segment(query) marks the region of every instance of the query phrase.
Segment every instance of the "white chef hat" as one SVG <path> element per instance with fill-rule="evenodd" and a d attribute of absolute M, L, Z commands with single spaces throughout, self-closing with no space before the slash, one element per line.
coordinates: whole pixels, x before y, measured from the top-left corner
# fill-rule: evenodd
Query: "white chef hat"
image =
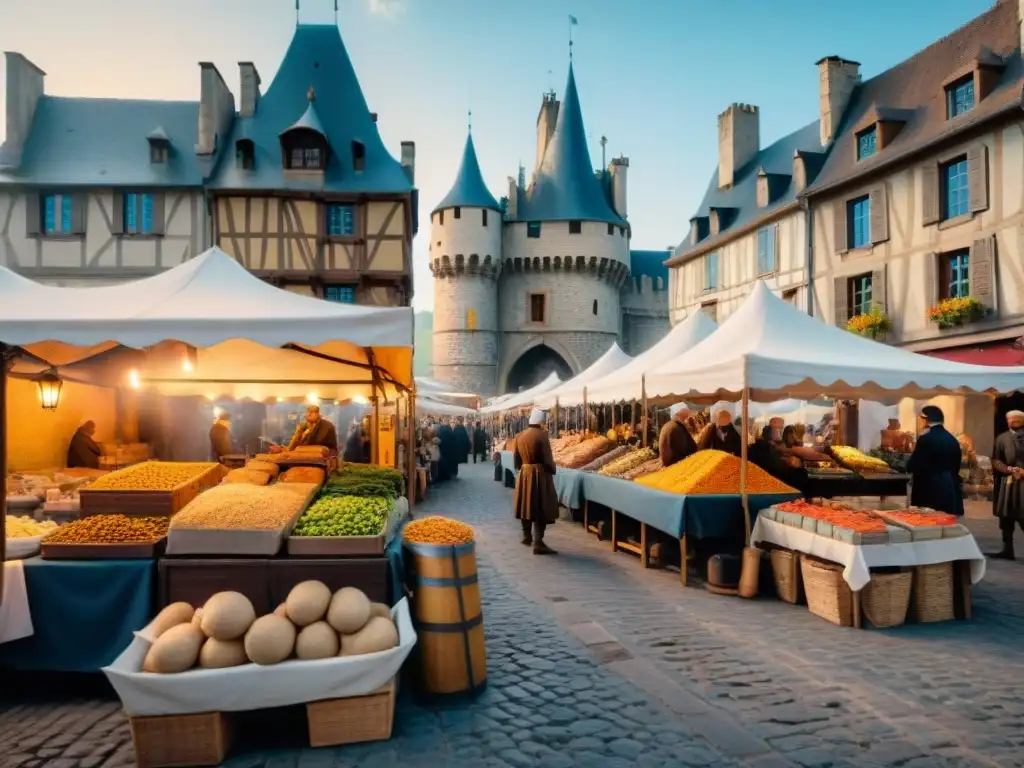
<path fill-rule="evenodd" d="M 718 413 L 723 410 L 728 412 L 732 416 L 734 415 L 733 404 L 726 401 L 720 401 L 715 403 L 711 410 L 712 416 L 717 417 Z"/>
<path fill-rule="evenodd" d="M 679 411 L 685 409 L 690 410 L 686 403 L 682 402 L 670 406 L 669 410 L 669 414 L 671 418 L 675 418 Z"/>
<path fill-rule="evenodd" d="M 1024 420 L 1024 411 L 1016 410 L 1010 410 L 1006 415 L 1007 420 L 1014 418 Z"/>
<path fill-rule="evenodd" d="M 546 422 L 547 416 L 546 412 L 538 408 L 534 408 L 531 413 L 529 420 L 529 425 L 542 425 Z"/>

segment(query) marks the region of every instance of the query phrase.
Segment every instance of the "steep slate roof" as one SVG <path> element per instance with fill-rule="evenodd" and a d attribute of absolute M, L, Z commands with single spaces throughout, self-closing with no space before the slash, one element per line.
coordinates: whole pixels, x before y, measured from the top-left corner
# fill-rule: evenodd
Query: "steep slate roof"
<path fill-rule="evenodd" d="M 817 178 L 805 193 L 811 195 L 859 177 L 939 141 L 969 129 L 982 121 L 1020 105 L 1024 73 L 1021 63 L 1017 3 L 1001 0 L 988 11 L 908 59 L 861 84 L 853 93 L 828 160 Z M 975 58 L 991 65 L 997 57 L 1006 65 L 994 89 L 983 99 L 977 99 L 973 110 L 948 120 L 944 83 L 957 74 L 968 74 Z M 857 162 L 855 147 L 856 133 L 875 110 L 879 117 L 895 117 L 906 122 L 892 141 L 874 156 Z"/>
<path fill-rule="evenodd" d="M 729 189 L 718 189 L 718 168 L 713 172 L 706 193 L 694 217 L 708 217 L 711 209 L 732 209 L 725 229 L 696 243 L 691 242 L 692 234 L 688 234 L 671 255 L 672 260 L 683 257 L 697 248 L 704 252 L 732 238 L 737 231 L 797 200 L 797 191 L 792 179 L 794 153 L 823 153 L 817 120 L 758 151 L 753 159 L 736 172 L 734 183 Z M 759 208 L 757 204 L 757 176 L 762 169 L 769 175 L 777 174 L 776 197 L 765 207 Z M 804 154 L 812 160 L 806 164 L 809 179 L 817 164 L 815 156 Z"/>
<path fill-rule="evenodd" d="M 18 169 L 0 175 L 0 184 L 50 185 L 68 187 L 83 185 L 166 187 L 197 187 L 203 185 L 203 170 L 194 151 L 198 136 L 198 102 L 187 102 L 54 97 L 43 95 L 38 102 L 30 132 Z M 151 164 L 149 139 L 159 127 L 172 145 L 167 164 Z"/>
<path fill-rule="evenodd" d="M 643 276 L 647 276 L 651 278 L 661 278 L 666 286 L 668 279 L 668 267 L 663 263 L 671 255 L 665 250 L 652 251 L 648 250 L 630 250 L 630 271 L 631 277 L 636 278 Z"/>
<path fill-rule="evenodd" d="M 445 209 L 456 207 L 473 207 L 501 211 L 500 207 L 484 182 L 478 161 L 471 133 L 468 133 L 459 170 L 454 183 L 448 193 L 434 209 L 432 213 Z"/>
<path fill-rule="evenodd" d="M 626 222 L 614 212 L 601 186 L 591 162 L 573 68 L 570 64 L 565 93 L 559 109 L 554 131 L 546 149 L 535 180 L 518 205 L 516 219 L 522 221 L 551 221 L 580 220 L 612 223 L 625 226 Z"/>
<path fill-rule="evenodd" d="M 255 146 L 255 170 L 240 170 L 231 159 L 221 163 L 211 181 L 211 186 L 220 189 L 274 189 L 319 190 L 338 192 L 410 192 L 412 185 L 400 163 L 385 148 L 367 105 L 356 74 L 337 27 L 333 25 L 299 25 L 278 70 L 265 94 L 261 95 L 254 117 L 236 119 L 228 144 L 231 149 L 238 138 L 251 139 Z M 315 113 L 332 150 L 322 182 L 287 174 L 283 171 L 279 135 L 303 117 L 310 105 L 307 95 L 311 86 L 315 92 Z M 355 140 L 365 145 L 364 170 L 356 173 L 352 168 L 351 144 Z"/>

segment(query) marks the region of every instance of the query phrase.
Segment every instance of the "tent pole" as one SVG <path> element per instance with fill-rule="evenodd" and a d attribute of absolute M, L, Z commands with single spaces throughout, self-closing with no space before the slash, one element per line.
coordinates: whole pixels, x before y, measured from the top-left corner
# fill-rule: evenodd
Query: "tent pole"
<path fill-rule="evenodd" d="M 416 413 L 415 406 L 416 396 L 414 391 L 408 393 L 408 400 L 407 417 L 408 421 L 407 432 L 407 440 L 408 448 L 406 458 L 408 468 L 407 483 L 407 496 L 410 509 L 415 505 L 418 477 L 416 461 Z"/>
<path fill-rule="evenodd" d="M 554 412 L 552 422 L 554 426 L 554 437 L 558 438 L 559 430 L 559 398 L 556 396 L 554 407 Z"/>
<path fill-rule="evenodd" d="M 4 564 L 6 557 L 7 483 L 8 467 L 7 444 L 8 421 L 7 414 L 7 384 L 8 368 L 11 357 L 11 350 L 6 345 L 0 344 L 0 603 L 2 603 L 4 591 Z"/>
<path fill-rule="evenodd" d="M 583 390 L 583 405 L 582 409 L 583 425 L 582 431 L 585 433 L 589 427 L 588 410 L 588 388 L 585 386 Z"/>
<path fill-rule="evenodd" d="M 749 406 L 749 387 L 747 386 L 745 364 L 744 365 L 744 384 L 741 404 L 742 416 L 740 483 L 741 501 L 745 535 L 738 595 L 744 598 L 753 598 L 759 593 L 760 550 L 750 546 L 751 536 L 751 527 L 747 486 L 748 476 Z"/>
<path fill-rule="evenodd" d="M 648 436 L 648 403 L 645 382 L 646 378 L 644 373 L 641 378 L 641 390 L 642 412 L 641 422 L 642 426 L 642 447 L 647 448 L 649 439 Z"/>
<path fill-rule="evenodd" d="M 375 394 L 372 398 L 372 404 L 373 408 L 371 422 L 371 460 L 374 465 L 379 465 L 379 441 L 378 437 L 379 421 L 379 397 Z"/>

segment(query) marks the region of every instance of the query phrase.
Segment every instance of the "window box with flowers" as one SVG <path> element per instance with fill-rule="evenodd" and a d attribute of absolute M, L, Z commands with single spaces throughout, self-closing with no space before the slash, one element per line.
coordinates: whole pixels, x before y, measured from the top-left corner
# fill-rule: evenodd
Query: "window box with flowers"
<path fill-rule="evenodd" d="M 944 299 L 934 306 L 930 308 L 928 316 L 931 321 L 937 324 L 940 329 L 947 329 L 959 326 L 982 319 L 988 313 L 985 307 L 979 300 L 969 297 L 955 297 Z"/>
<path fill-rule="evenodd" d="M 850 318 L 847 325 L 847 330 L 862 336 L 876 340 L 883 340 L 893 328 L 892 322 L 877 304 L 871 308 L 868 312 L 856 315 Z"/>

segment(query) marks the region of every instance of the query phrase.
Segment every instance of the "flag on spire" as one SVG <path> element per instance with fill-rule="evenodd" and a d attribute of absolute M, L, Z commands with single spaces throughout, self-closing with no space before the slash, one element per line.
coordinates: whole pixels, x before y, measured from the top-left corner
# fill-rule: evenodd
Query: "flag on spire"
<path fill-rule="evenodd" d="M 576 17 L 575 16 L 570 14 L 569 16 L 569 20 L 571 25 L 578 25 L 578 21 Z"/>

